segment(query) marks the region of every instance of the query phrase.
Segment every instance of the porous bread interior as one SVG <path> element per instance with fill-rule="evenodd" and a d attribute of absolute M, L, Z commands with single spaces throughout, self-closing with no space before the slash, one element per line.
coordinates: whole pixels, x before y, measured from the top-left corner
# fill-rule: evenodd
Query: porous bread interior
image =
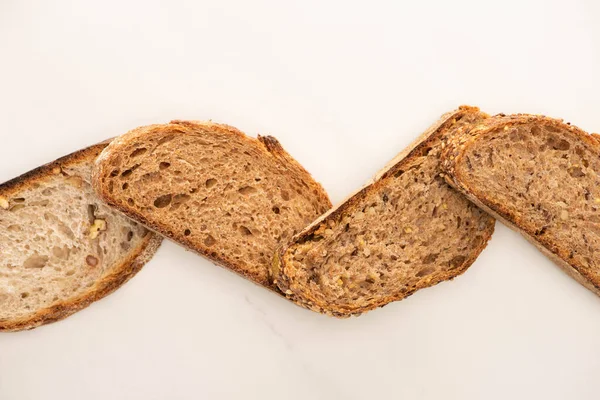
<path fill-rule="evenodd" d="M 267 152 L 261 143 L 240 133 L 233 134 L 225 129 L 214 129 L 209 126 L 187 124 L 185 128 L 173 124 L 157 128 L 157 132 L 124 145 L 118 149 L 118 155 L 106 160 L 111 166 L 100 178 L 107 198 L 127 212 L 142 216 L 149 226 L 222 263 L 261 284 L 269 285 L 268 270 L 273 253 L 278 245 L 289 240 L 292 236 L 329 208 L 330 204 L 317 185 L 307 173 L 292 168 Z"/>
<path fill-rule="evenodd" d="M 600 162 L 598 151 L 569 129 L 546 123 L 537 122 L 498 128 L 483 135 L 466 148 L 456 167 L 456 174 L 477 197 L 484 196 L 488 204 L 529 233 L 536 239 L 549 245 L 550 249 L 557 251 L 564 260 L 579 267 L 580 271 L 600 282 L 600 182 L 598 174 Z"/>
<path fill-rule="evenodd" d="M 48 307 L 74 299 L 86 292 L 102 279 L 113 272 L 132 254 L 137 253 L 149 231 L 101 203 L 92 190 L 90 183 L 92 159 L 64 166 L 53 173 L 24 183 L 16 192 L 0 193 L 8 208 L 0 208 L 0 322 L 24 318 Z M 90 229 L 93 225 L 99 229 L 97 238 L 90 237 Z M 106 230 L 100 230 L 100 221 L 104 221 Z"/>
<path fill-rule="evenodd" d="M 335 214 L 321 222 L 314 233 L 287 248 L 283 254 L 284 273 L 289 285 L 288 293 L 312 309 L 314 304 L 319 311 L 343 315 L 358 313 L 403 298 L 416 290 L 453 277 L 462 272 L 484 246 L 492 232 L 494 221 L 444 182 L 440 175 L 440 155 L 442 136 L 436 135 L 428 143 L 428 147 L 405 159 L 400 168 L 394 169 L 364 191 L 365 196 L 357 195 L 350 199 L 347 207 L 341 206 L 339 214 Z M 481 114 L 467 114 L 459 124 L 468 124 L 481 118 Z"/>

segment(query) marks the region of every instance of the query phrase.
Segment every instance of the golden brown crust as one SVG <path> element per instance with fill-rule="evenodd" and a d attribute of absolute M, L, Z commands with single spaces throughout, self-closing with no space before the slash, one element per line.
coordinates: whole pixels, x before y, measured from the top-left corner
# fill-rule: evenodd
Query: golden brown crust
<path fill-rule="evenodd" d="M 99 300 L 113 292 L 125 283 L 139 271 L 152 257 L 162 242 L 162 237 L 149 232 L 137 252 L 133 253 L 116 268 L 114 273 L 105 277 L 94 285 L 86 292 L 75 298 L 55 304 L 32 315 L 22 318 L 4 321 L 0 321 L 0 332 L 7 332 L 33 329 L 39 326 L 58 321 L 63 319 Z M 56 173 L 56 168 L 73 165 L 81 162 L 95 159 L 109 142 L 105 141 L 65 156 L 35 169 L 0 185 L 0 194 L 10 195 L 48 176 Z"/>
<path fill-rule="evenodd" d="M 536 236 L 534 230 L 521 222 L 521 216 L 510 212 L 507 207 L 495 202 L 492 195 L 481 192 L 470 186 L 468 178 L 462 175 L 457 167 L 461 161 L 468 148 L 481 138 L 500 129 L 506 129 L 518 125 L 542 124 L 569 131 L 591 147 L 600 153 L 600 144 L 597 133 L 591 135 L 580 129 L 561 120 L 538 115 L 519 114 L 507 116 L 502 114 L 486 120 L 481 124 L 459 133 L 448 144 L 442 155 L 442 168 L 445 172 L 445 178 L 448 183 L 466 196 L 481 208 L 497 218 L 514 230 L 520 233 L 571 276 L 587 288 L 600 296 L 600 281 L 591 274 L 577 260 L 569 258 L 569 249 L 561 248 L 559 244 L 553 242 L 547 238 Z"/>
<path fill-rule="evenodd" d="M 273 136 L 259 136 L 255 139 L 248 136 L 234 127 L 210 122 L 173 120 L 168 124 L 139 127 L 114 140 L 102 153 L 97 159 L 92 175 L 92 185 L 97 195 L 106 203 L 134 220 L 138 221 L 149 229 L 162 235 L 182 245 L 188 249 L 237 274 L 275 292 L 281 294 L 276 286 L 261 281 L 242 266 L 238 265 L 234 260 L 214 253 L 206 247 L 199 246 L 183 234 L 170 231 L 168 227 L 149 221 L 143 214 L 121 204 L 110 195 L 102 183 L 101 178 L 107 174 L 110 167 L 110 161 L 119 154 L 119 148 L 141 138 L 147 138 L 153 135 L 163 135 L 171 133 L 183 133 L 201 127 L 222 133 L 236 136 L 247 142 L 249 146 L 257 147 L 263 151 L 266 157 L 273 157 L 292 174 L 299 176 L 310 177 L 310 181 L 317 194 L 320 202 L 330 208 L 331 204 L 328 196 L 322 186 L 317 182 L 313 180 L 311 175 L 291 156 L 285 150 Z"/>
<path fill-rule="evenodd" d="M 376 303 L 353 312 L 341 312 L 331 309 L 325 305 L 320 305 L 304 301 L 301 297 L 295 295 L 290 289 L 290 283 L 285 271 L 286 267 L 284 254 L 294 245 L 308 240 L 320 226 L 322 222 L 338 220 L 341 216 L 361 204 L 364 198 L 384 184 L 383 179 L 394 174 L 416 158 L 422 156 L 424 152 L 438 136 L 453 125 L 466 114 L 479 112 L 478 107 L 462 106 L 456 110 L 445 114 L 433 125 L 421 135 L 407 148 L 400 153 L 392 160 L 364 186 L 341 203 L 323 215 L 295 236 L 289 244 L 280 247 L 274 256 L 271 273 L 274 282 L 287 297 L 301 306 L 328 315 L 343 318 L 359 315 L 364 312 L 387 305 L 391 302 L 404 299 L 423 287 L 418 287 L 405 293 L 398 293 L 382 299 Z M 482 242 L 460 268 L 454 269 L 450 274 L 442 276 L 434 281 L 430 281 L 427 287 L 432 286 L 443 281 L 452 279 L 467 270 L 486 246 L 494 231 L 494 220 L 490 217 L 486 230 L 487 234 Z"/>

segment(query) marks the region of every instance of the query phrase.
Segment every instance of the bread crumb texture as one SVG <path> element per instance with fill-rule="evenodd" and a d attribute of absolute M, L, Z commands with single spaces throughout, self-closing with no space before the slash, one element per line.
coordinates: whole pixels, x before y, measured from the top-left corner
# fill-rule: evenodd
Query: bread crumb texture
<path fill-rule="evenodd" d="M 6 329 L 31 328 L 44 322 L 41 314 L 58 306 L 65 307 L 60 314 L 61 318 L 83 307 L 83 304 L 68 305 L 88 293 L 93 292 L 99 282 L 116 273 L 123 263 L 138 254 L 147 241 L 143 238 L 150 233 L 146 229 L 102 204 L 92 191 L 90 177 L 93 158 L 87 158 L 19 178 L 0 187 L 0 330 Z M 29 326 L 28 318 L 38 318 Z M 49 318 L 58 319 L 58 315 L 51 314 Z M 65 309 L 72 306 L 72 311 Z"/>
<path fill-rule="evenodd" d="M 555 119 L 531 115 L 515 115 L 492 117 L 476 128 L 465 132 L 452 143 L 445 155 L 444 167 L 449 173 L 449 180 L 460 189 L 470 194 L 576 270 L 596 288 L 600 287 L 600 145 L 592 136 L 571 125 Z"/>
<path fill-rule="evenodd" d="M 456 112 L 407 155 L 382 174 L 381 178 L 352 197 L 319 223 L 299 236 L 291 245 L 281 251 L 273 265 L 279 287 L 292 299 L 312 310 L 340 317 L 355 315 L 406 297 L 417 290 L 454 277 L 465 271 L 485 246 L 493 231 L 494 220 L 445 183 L 440 174 L 440 153 L 444 140 L 458 127 L 474 123 L 487 116 L 476 109 L 466 107 Z"/>
<path fill-rule="evenodd" d="M 105 150 L 99 159 L 94 180 L 95 188 L 107 202 L 168 237 L 260 284 L 269 286 L 268 272 L 272 254 L 279 245 L 285 242 L 331 206 L 328 198 L 320 185 L 271 137 L 250 138 L 232 127 L 210 123 L 178 121 L 172 123 L 139 128 L 121 137 Z"/>

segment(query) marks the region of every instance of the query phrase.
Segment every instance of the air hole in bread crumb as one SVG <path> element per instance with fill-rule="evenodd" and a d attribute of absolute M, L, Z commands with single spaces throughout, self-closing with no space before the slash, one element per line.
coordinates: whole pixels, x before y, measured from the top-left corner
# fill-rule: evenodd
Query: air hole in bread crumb
<path fill-rule="evenodd" d="M 288 201 L 290 198 L 290 196 L 288 192 L 284 190 L 281 191 L 281 196 L 284 201 Z"/>
<path fill-rule="evenodd" d="M 427 265 L 432 263 L 435 262 L 435 261 L 439 255 L 439 253 L 434 253 L 436 254 L 429 254 L 423 258 L 422 263 Z M 421 275 L 416 275 L 419 276 Z"/>
<path fill-rule="evenodd" d="M 162 170 L 169 168 L 171 164 L 167 162 L 161 162 L 159 165 L 159 169 Z"/>
<path fill-rule="evenodd" d="M 209 178 L 211 179 L 206 180 L 205 185 L 207 188 L 211 188 L 216 185 L 217 181 L 217 180 L 213 178 Z"/>
<path fill-rule="evenodd" d="M 42 256 L 36 253 L 26 259 L 23 264 L 23 268 L 28 269 L 40 269 L 46 266 L 47 261 L 48 263 L 49 257 L 47 256 Z"/>
<path fill-rule="evenodd" d="M 174 137 L 173 135 L 169 135 L 162 138 L 158 141 L 157 145 L 161 145 L 172 140 Z"/>
<path fill-rule="evenodd" d="M 211 235 L 207 235 L 204 240 L 204 244 L 209 247 L 215 244 L 216 243 L 216 239 L 212 236 Z"/>
<path fill-rule="evenodd" d="M 88 255 L 85 260 L 87 265 L 94 267 L 98 265 L 98 258 L 95 257 L 91 255 Z"/>
<path fill-rule="evenodd" d="M 190 196 L 187 194 L 178 194 L 174 196 L 172 202 L 172 207 L 174 210 L 178 208 L 179 208 L 180 205 L 186 202 L 190 199 Z"/>
<path fill-rule="evenodd" d="M 129 184 L 126 182 L 122 185 L 122 189 L 125 190 L 128 188 Z"/>
<path fill-rule="evenodd" d="M 465 262 L 466 258 L 465 256 L 459 255 L 460 256 L 456 256 L 449 261 L 449 269 L 454 269 L 460 267 Z"/>
<path fill-rule="evenodd" d="M 166 207 L 170 204 L 172 200 L 172 196 L 171 194 L 167 194 L 159 197 L 154 200 L 154 206 L 157 208 L 162 208 Z"/>
<path fill-rule="evenodd" d="M 128 198 L 127 201 L 128 205 L 130 206 L 134 206 L 134 204 L 135 204 L 133 199 L 132 198 Z"/>
<path fill-rule="evenodd" d="M 148 150 L 145 148 L 139 148 L 135 150 L 130 154 L 130 158 L 134 158 L 138 156 L 142 155 Z"/>
<path fill-rule="evenodd" d="M 251 236 L 252 234 L 252 232 L 248 228 L 244 226 L 240 226 L 239 229 L 238 229 L 241 234 L 245 236 Z"/>
<path fill-rule="evenodd" d="M 20 296 L 23 300 L 24 299 L 28 297 L 29 297 L 29 293 L 25 292 L 24 292 L 20 294 Z"/>
<path fill-rule="evenodd" d="M 280 211 L 279 207 L 275 206 L 274 207 L 273 205 L 272 210 L 275 214 L 280 214 Z"/>
<path fill-rule="evenodd" d="M 576 166 L 568 168 L 568 172 L 571 177 L 578 178 L 584 176 L 585 176 L 585 174 L 580 167 L 574 167 Z"/>
<path fill-rule="evenodd" d="M 570 149 L 570 143 L 567 141 L 563 139 L 558 142 L 558 143 L 554 148 L 557 150 L 565 151 Z"/>
<path fill-rule="evenodd" d="M 246 186 L 239 189 L 238 188 L 238 192 L 245 196 L 248 196 L 253 194 L 257 192 L 257 189 L 253 187 L 250 186 Z"/>
<path fill-rule="evenodd" d="M 189 236 L 191 233 L 190 229 L 186 229 L 184 232 L 185 237 L 186 236 Z"/>

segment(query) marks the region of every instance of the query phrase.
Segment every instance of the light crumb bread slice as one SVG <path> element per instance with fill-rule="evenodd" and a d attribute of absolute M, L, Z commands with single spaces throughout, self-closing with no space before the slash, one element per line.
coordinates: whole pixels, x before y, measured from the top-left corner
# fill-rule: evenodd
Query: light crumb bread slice
<path fill-rule="evenodd" d="M 520 114 L 508 116 L 500 115 L 483 121 L 475 126 L 465 128 L 451 140 L 443 155 L 443 165 L 448 182 L 484 209 L 523 235 L 579 282 L 600 296 L 600 145 L 594 136 L 560 120 L 537 115 Z"/>
<path fill-rule="evenodd" d="M 292 242 L 278 251 L 273 261 L 273 280 L 290 299 L 311 310 L 339 317 L 356 315 L 406 297 L 418 290 L 455 277 L 465 271 L 473 262 L 486 245 L 493 232 L 494 220 L 445 183 L 440 176 L 439 156 L 444 141 L 456 128 L 478 122 L 487 117 L 476 108 L 463 107 L 446 114 L 411 146 L 395 158 L 366 186 L 297 235 Z"/>
<path fill-rule="evenodd" d="M 332 206 L 323 189 L 300 164 L 285 151 L 276 139 L 270 136 L 249 137 L 233 127 L 209 122 L 174 121 L 168 124 L 146 126 L 134 130 L 113 141 L 98 158 L 93 179 L 94 189 L 104 201 L 155 231 L 257 283 L 269 287 L 268 271 L 274 250 Z"/>
<path fill-rule="evenodd" d="M 31 171 L 0 186 L 0 331 L 13 331 L 29 329 L 62 319 L 113 292 L 139 271 L 152 256 L 161 242 L 161 238 L 101 203 L 93 191 L 90 183 L 91 171 L 95 158 L 107 144 L 98 144 L 67 156 Z"/>

